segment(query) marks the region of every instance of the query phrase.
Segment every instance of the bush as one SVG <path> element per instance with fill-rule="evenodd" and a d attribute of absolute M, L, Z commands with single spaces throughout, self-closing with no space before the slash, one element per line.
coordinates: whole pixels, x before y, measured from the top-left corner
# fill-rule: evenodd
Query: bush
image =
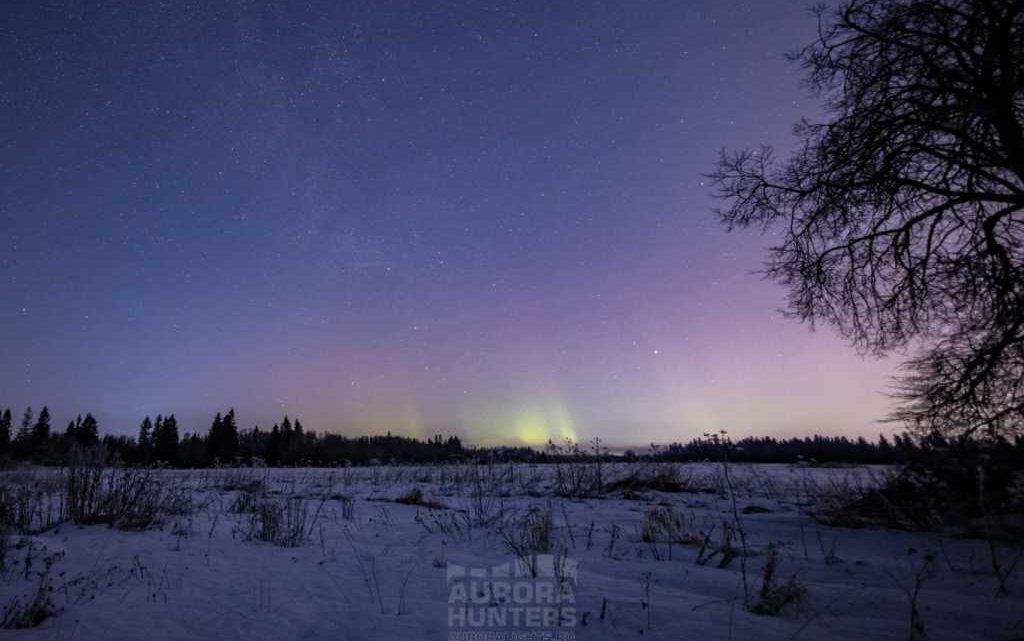
<path fill-rule="evenodd" d="M 0 529 L 22 534 L 37 534 L 46 530 L 59 523 L 62 516 L 62 497 L 60 491 L 52 491 L 44 487 L 36 486 L 18 486 L 12 487 L 0 486 Z"/>
<path fill-rule="evenodd" d="M 238 491 L 256 494 L 263 493 L 266 489 L 266 484 L 265 480 L 257 476 L 255 472 L 250 469 L 237 469 L 226 473 L 216 479 L 215 486 L 219 489 L 225 491 Z"/>
<path fill-rule="evenodd" d="M 655 491 L 669 493 L 692 492 L 699 491 L 690 475 L 684 475 L 678 466 L 674 464 L 658 464 L 650 466 L 645 466 L 632 470 L 627 475 L 608 484 L 606 489 L 610 491 Z"/>
<path fill-rule="evenodd" d="M 396 503 L 423 507 L 431 509 L 447 509 L 445 505 L 435 500 L 429 500 L 425 498 L 423 493 L 418 487 L 394 499 Z"/>
<path fill-rule="evenodd" d="M 694 530 L 690 521 L 678 513 L 669 505 L 662 505 L 648 510 L 641 531 L 641 540 L 648 543 L 661 542 L 673 544 L 697 544 L 704 538 L 699 531 Z"/>
<path fill-rule="evenodd" d="M 239 491 L 234 503 L 229 508 L 229 512 L 241 514 L 255 512 L 258 507 L 263 495 L 262 489 L 247 488 Z"/>
<path fill-rule="evenodd" d="M 102 519 L 119 529 L 139 530 L 161 523 L 165 515 L 181 515 L 191 513 L 191 495 L 186 491 L 160 483 L 149 470 L 116 470 L 108 475 L 104 490 Z"/>
<path fill-rule="evenodd" d="M 551 552 L 555 545 L 555 533 L 553 515 L 550 508 L 543 509 L 533 505 L 521 518 L 515 520 L 502 529 L 502 537 L 505 544 L 523 566 L 536 576 L 537 570 L 535 554 Z"/>
<path fill-rule="evenodd" d="M 247 538 L 266 542 L 282 547 L 300 547 L 311 534 L 317 518 L 315 514 L 311 515 L 303 498 L 293 497 L 284 501 L 268 500 L 260 500 L 255 506 L 250 517 Z"/>
<path fill-rule="evenodd" d="M 147 469 L 107 467 L 104 463 L 101 449 L 75 450 L 63 474 L 64 518 L 80 524 L 106 524 L 119 529 L 138 530 L 160 524 L 165 516 L 190 514 L 192 510 L 191 495 L 185 488 L 171 486 L 166 478 L 161 481 L 153 471 Z"/>
<path fill-rule="evenodd" d="M 1024 473 L 1024 454 L 1019 446 L 1002 445 L 985 448 L 978 446 L 951 449 L 931 450 L 927 461 L 906 466 L 874 487 L 822 499 L 813 516 L 829 525 L 848 527 L 879 526 L 907 530 L 955 529 L 967 534 L 1004 538 L 1018 538 L 1024 534 L 1021 524 L 1003 516 L 1024 511 L 1024 498 L 1015 492 L 1016 484 Z M 1015 453 L 1023 455 L 1019 460 Z"/>
<path fill-rule="evenodd" d="M 787 608 L 800 606 L 806 597 L 806 590 L 798 581 L 795 574 L 784 582 L 779 583 L 777 578 L 778 564 L 778 554 L 777 549 L 773 543 L 768 549 L 767 558 L 762 571 L 761 587 L 756 600 L 748 606 L 749 611 L 755 614 L 767 616 L 780 616 Z"/>
<path fill-rule="evenodd" d="M 75 450 L 71 453 L 69 462 L 64 472 L 65 516 L 77 523 L 85 524 L 102 522 L 101 512 L 102 498 L 101 489 L 105 468 L 99 449 L 92 450 Z"/>

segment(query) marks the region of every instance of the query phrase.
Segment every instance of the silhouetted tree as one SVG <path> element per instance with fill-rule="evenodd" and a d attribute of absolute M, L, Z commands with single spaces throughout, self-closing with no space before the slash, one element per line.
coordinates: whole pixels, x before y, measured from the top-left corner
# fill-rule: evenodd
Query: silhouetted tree
<path fill-rule="evenodd" d="M 23 413 L 19 427 L 12 442 L 12 453 L 14 458 L 23 460 L 31 458 L 34 454 L 34 449 L 31 437 L 31 431 L 34 421 L 34 413 L 32 407 L 27 407 Z"/>
<path fill-rule="evenodd" d="M 279 426 L 274 424 L 269 435 L 264 458 L 269 465 L 278 465 L 281 461 L 282 440 Z"/>
<path fill-rule="evenodd" d="M 6 455 L 10 453 L 11 443 L 12 416 L 11 411 L 8 407 L 0 415 L 0 456 Z"/>
<path fill-rule="evenodd" d="M 208 450 L 208 457 L 212 460 L 218 459 L 220 455 L 221 444 L 223 428 L 223 420 L 220 412 L 217 412 L 208 432 L 206 442 Z"/>
<path fill-rule="evenodd" d="M 75 439 L 78 444 L 85 446 L 92 446 L 99 443 L 99 433 L 97 420 L 88 412 L 79 425 L 76 425 L 75 434 Z"/>
<path fill-rule="evenodd" d="M 236 455 L 238 447 L 238 431 L 233 408 L 222 417 L 221 413 L 217 413 L 209 431 L 207 438 L 208 453 L 211 460 L 218 460 L 223 463 L 229 463 L 233 461 Z"/>
<path fill-rule="evenodd" d="M 49 441 L 50 435 L 50 415 L 48 407 L 44 406 L 41 411 L 32 428 L 32 441 L 38 447 L 40 447 Z"/>
<path fill-rule="evenodd" d="M 718 213 L 729 227 L 754 225 L 779 230 L 780 243 L 772 249 L 765 273 L 789 287 L 788 312 L 803 321 L 828 321 L 861 350 L 882 354 L 920 342 L 925 346 L 897 382 L 902 405 L 889 419 L 903 421 L 923 435 L 937 430 L 949 436 L 1024 434 L 1024 85 L 1024 4 L 1018 0 L 845 0 L 833 14 L 821 13 L 820 39 L 792 56 L 806 68 L 809 85 L 823 98 L 827 122 L 798 125 L 799 152 L 779 164 L 769 148 L 723 155 L 712 178 L 729 205 Z"/>
<path fill-rule="evenodd" d="M 249 430 L 239 430 L 239 446 L 237 456 L 245 462 L 252 462 L 254 458 L 264 459 L 266 452 L 266 444 L 268 435 L 261 431 L 258 425 Z"/>
<path fill-rule="evenodd" d="M 72 442 L 76 440 L 75 432 L 78 424 L 79 426 L 81 422 L 81 416 L 78 416 L 77 419 L 71 420 L 66 428 L 64 435 L 65 440 Z"/>
<path fill-rule="evenodd" d="M 30 431 L 33 424 L 34 413 L 32 407 L 28 406 L 24 412 L 16 438 L 18 440 L 24 442 L 28 442 L 30 438 Z"/>
<path fill-rule="evenodd" d="M 281 422 L 280 433 L 280 453 L 279 462 L 285 465 L 289 465 L 295 462 L 296 458 L 295 446 L 296 447 L 294 431 L 289 417 L 285 416 Z"/>
<path fill-rule="evenodd" d="M 204 467 L 210 464 L 211 460 L 209 456 L 208 445 L 207 439 L 199 434 L 185 433 L 178 444 L 177 451 L 177 465 L 183 467 Z"/>
<path fill-rule="evenodd" d="M 177 452 L 179 441 L 179 436 L 175 416 L 172 414 L 166 418 L 157 417 L 154 430 L 154 436 L 153 457 L 156 461 L 160 461 L 173 465 L 177 463 Z"/>
<path fill-rule="evenodd" d="M 121 435 L 104 435 L 101 439 L 101 446 L 110 459 L 121 461 L 125 463 L 140 463 L 137 459 L 137 443 L 135 439 L 129 436 Z"/>
<path fill-rule="evenodd" d="M 233 407 L 224 417 L 222 423 L 222 429 L 220 449 L 220 457 L 223 462 L 228 463 L 234 460 L 237 452 L 239 439 L 238 430 Z"/>
<path fill-rule="evenodd" d="M 153 442 L 153 425 L 149 416 L 146 416 L 140 425 L 137 446 L 137 457 L 140 463 L 147 464 L 150 462 L 150 458 Z"/>

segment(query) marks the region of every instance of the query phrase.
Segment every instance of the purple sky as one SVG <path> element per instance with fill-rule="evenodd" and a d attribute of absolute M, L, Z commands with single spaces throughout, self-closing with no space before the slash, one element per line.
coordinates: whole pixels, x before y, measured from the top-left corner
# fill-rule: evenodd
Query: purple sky
<path fill-rule="evenodd" d="M 824 327 L 814 332 L 777 314 L 785 292 L 753 274 L 771 237 L 725 232 L 716 222 L 704 178 L 720 149 L 771 143 L 786 150 L 793 121 L 816 110 L 783 54 L 813 38 L 816 26 L 802 1 L 422 3 L 191 3 L 65 4 L 35 1 L 7 3 L 0 19 L 0 215 L 1 406 L 49 405 L 59 426 L 76 412 L 93 411 L 106 432 L 131 433 L 145 414 L 176 413 L 183 431 L 207 428 L 213 412 L 234 406 L 244 427 L 298 415 L 311 430 L 463 434 L 473 442 L 538 442 L 567 435 L 629 445 L 687 439 L 710 429 L 745 434 L 878 434 L 891 364 L 861 359 Z"/>

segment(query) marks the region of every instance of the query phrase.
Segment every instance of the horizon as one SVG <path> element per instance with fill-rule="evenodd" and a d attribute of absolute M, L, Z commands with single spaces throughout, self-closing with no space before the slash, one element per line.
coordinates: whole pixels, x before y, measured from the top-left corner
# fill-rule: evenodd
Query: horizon
<path fill-rule="evenodd" d="M 439 436 L 443 438 L 458 437 L 464 447 L 485 449 L 508 447 L 524 447 L 543 450 L 548 443 L 563 445 L 567 440 L 585 447 L 598 437 L 601 446 L 613 454 L 621 454 L 628 450 L 644 450 L 703 439 L 709 435 L 722 433 L 709 431 L 680 438 L 645 442 L 609 441 L 600 436 L 587 439 L 572 434 L 552 435 L 543 441 L 516 439 L 473 441 L 464 433 L 450 429 L 424 429 L 422 434 L 410 434 L 388 429 L 385 425 L 378 430 L 361 432 L 344 429 L 326 429 L 307 424 L 301 416 L 285 415 L 266 423 L 246 423 L 237 408 L 229 407 L 224 411 L 218 411 L 205 422 L 197 423 L 182 421 L 175 412 L 144 415 L 133 429 L 112 429 L 94 412 L 85 411 L 64 416 L 47 405 L 17 409 L 0 405 L 0 412 L 11 410 L 12 431 L 20 427 L 25 410 L 32 410 L 33 425 L 44 408 L 49 412 L 51 433 L 56 437 L 64 434 L 68 425 L 89 415 L 96 418 L 99 428 L 99 436 L 129 437 L 137 440 L 139 426 L 147 419 L 154 421 L 160 417 L 174 416 L 182 439 L 189 435 L 206 436 L 217 417 L 232 411 L 239 423 L 239 431 L 259 430 L 265 434 L 285 420 L 302 423 L 304 432 L 322 435 L 335 435 L 353 439 L 390 436 L 407 437 L 423 441 Z M 726 436 L 735 443 L 747 438 L 773 438 L 779 440 L 808 439 L 820 436 L 840 438 L 845 437 L 852 440 L 862 437 L 871 443 L 877 442 L 880 436 L 893 437 L 901 432 L 882 428 L 873 433 L 859 434 L 830 433 L 826 430 L 815 430 L 799 433 L 742 434 L 724 430 Z"/>
<path fill-rule="evenodd" d="M 15 412 L 53 402 L 54 428 L 62 431 L 69 406 L 93 413 L 106 433 L 133 435 L 144 415 L 176 413 L 184 431 L 206 430 L 213 415 L 234 403 L 243 425 L 270 425 L 288 413 L 317 430 L 355 435 L 384 431 L 422 438 L 440 430 L 475 443 L 542 443 L 548 440 L 673 442 L 726 428 L 734 437 L 812 434 L 877 437 L 890 402 L 885 393 L 893 362 L 860 357 L 829 328 L 811 329 L 779 314 L 785 290 L 754 275 L 772 238 L 721 229 L 705 178 L 721 149 L 772 143 L 781 154 L 792 148 L 791 126 L 818 109 L 783 54 L 815 36 L 817 23 L 803 4 L 780 0 L 748 6 L 741 2 L 657 3 L 644 8 L 526 3 L 511 10 L 480 7 L 309 4 L 291 8 L 286 22 L 270 7 L 200 6 L 181 11 L 145 1 L 128 12 L 100 6 L 74 16 L 17 5 L 6 12 L 5 65 L 0 115 L 17 126 L 0 145 L 0 217 L 7 232 L 0 256 L 0 321 L 7 366 L 0 369 L 0 404 Z"/>

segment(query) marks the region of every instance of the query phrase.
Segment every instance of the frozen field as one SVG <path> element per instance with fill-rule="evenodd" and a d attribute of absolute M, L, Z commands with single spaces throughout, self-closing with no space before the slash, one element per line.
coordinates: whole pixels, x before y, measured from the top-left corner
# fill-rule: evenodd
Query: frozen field
<path fill-rule="evenodd" d="M 35 628 L 0 631 L 2 637 L 32 639 L 241 639 L 252 640 L 315 639 L 851 639 L 1024 639 L 1024 583 L 1014 573 L 1005 584 L 1010 594 L 998 596 L 989 542 L 925 534 L 825 527 L 807 515 L 830 497 L 875 483 L 885 469 L 698 464 L 673 466 L 638 463 L 609 466 L 482 465 L 313 469 L 79 472 L 71 491 L 66 471 L 40 470 L 0 472 L 6 513 L 23 530 L 5 535 L 0 596 L 9 623 L 34 602 L 50 614 Z M 60 516 L 100 514 L 117 524 L 78 525 Z M 1012 548 L 996 545 L 1003 569 L 1013 561 Z M 765 565 L 775 570 L 765 587 Z"/>

